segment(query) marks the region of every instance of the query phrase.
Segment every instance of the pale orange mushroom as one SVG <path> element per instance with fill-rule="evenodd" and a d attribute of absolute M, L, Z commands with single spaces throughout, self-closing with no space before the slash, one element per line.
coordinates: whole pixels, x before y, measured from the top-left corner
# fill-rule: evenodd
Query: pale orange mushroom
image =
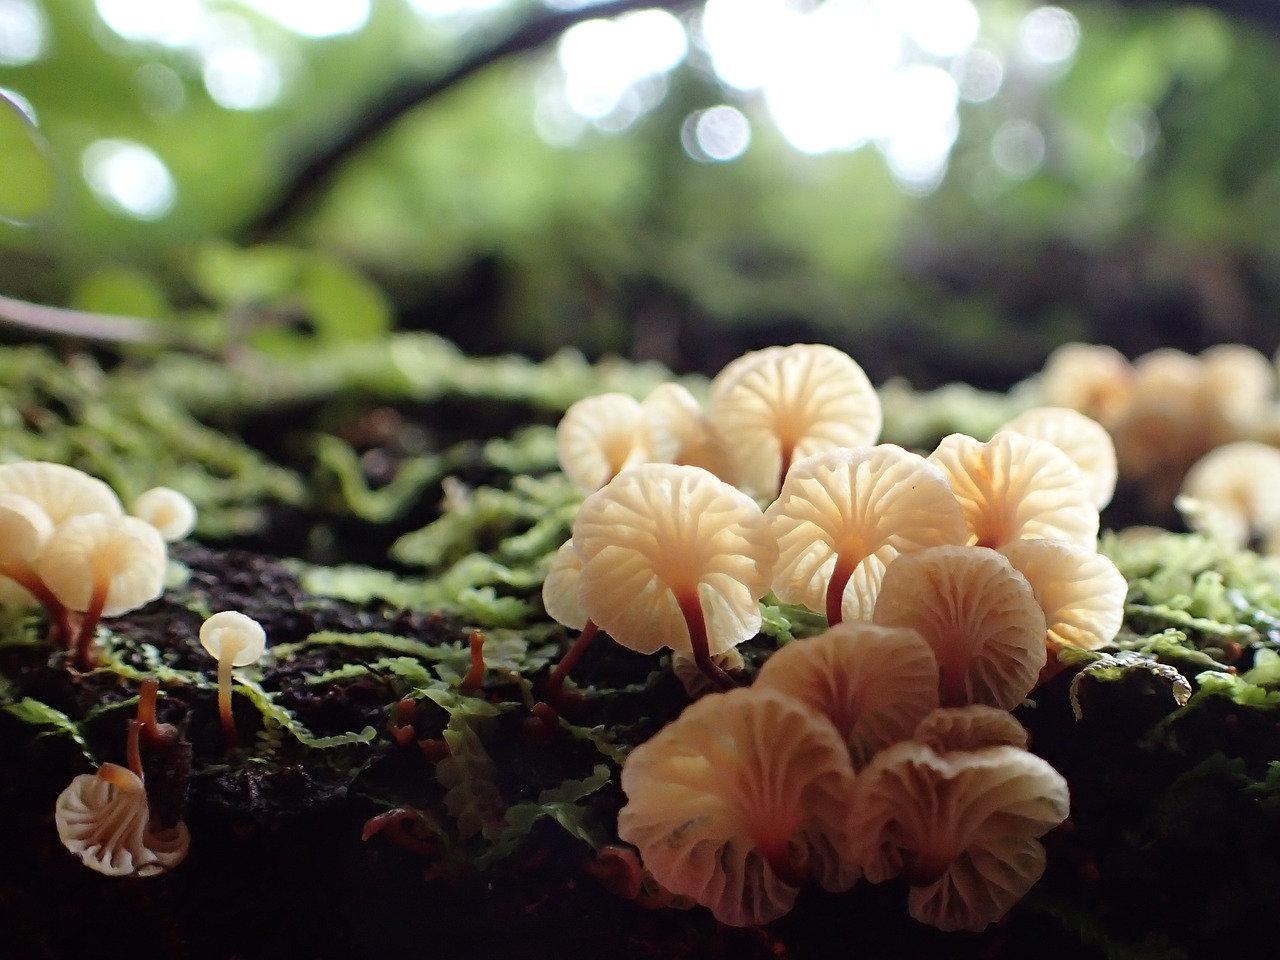
<path fill-rule="evenodd" d="M 19 494 L 0 493 L 0 601 L 8 605 L 23 606 L 38 601 L 45 609 L 50 622 L 52 636 L 59 642 L 68 642 L 71 631 L 67 609 L 44 583 L 35 569 L 35 561 L 53 532 L 53 525 L 47 514 L 33 501 Z"/>
<path fill-rule="evenodd" d="M 629 395 L 618 393 L 606 393 L 585 398 L 570 406 L 557 425 L 557 451 L 561 469 L 575 486 L 587 492 L 599 489 L 625 468 L 653 460 L 647 423 L 639 401 Z"/>
<path fill-rule="evenodd" d="M 1047 627 L 1047 641 L 1051 649 L 1067 646 L 1095 650 L 1105 646 L 1114 639 L 1122 624 L 1128 587 L 1126 580 L 1109 558 L 1094 551 L 1061 541 L 1042 539 L 1013 540 L 999 550 L 1027 580 L 1045 616 Z"/>
<path fill-rule="evenodd" d="M 1056 348 L 1046 360 L 1039 378 L 1040 391 L 1045 405 L 1074 409 L 1109 427 L 1131 402 L 1134 376 L 1132 366 L 1124 355 L 1109 346 L 1080 343 L 1069 343 Z"/>
<path fill-rule="evenodd" d="M 1025 750 L 1029 744 L 1029 737 L 1025 728 L 1007 711 L 981 704 L 972 704 L 961 707 L 945 707 L 934 710 L 921 720 L 909 738 L 938 752 L 969 751 L 995 746 L 1013 746 Z"/>
<path fill-rule="evenodd" d="M 222 727 L 229 746 L 237 745 L 238 737 L 232 712 L 232 667 L 249 665 L 257 661 L 265 651 L 266 633 L 259 622 L 239 611 L 223 611 L 212 615 L 202 623 L 199 633 L 199 640 L 203 648 L 217 661 L 218 709 Z"/>
<path fill-rule="evenodd" d="M 1089 484 L 1092 502 L 1100 510 L 1110 502 L 1115 492 L 1118 476 L 1117 454 L 1110 434 L 1100 423 L 1077 411 L 1063 407 L 1039 407 L 1025 411 L 999 428 L 1049 442 L 1064 452 L 1081 471 Z"/>
<path fill-rule="evenodd" d="M 55 527 L 73 516 L 96 513 L 119 516 L 124 512 L 120 500 L 107 484 L 77 469 L 61 464 L 42 461 L 22 461 L 0 465 L 0 492 L 19 494 L 32 500 L 48 515 Z"/>
<path fill-rule="evenodd" d="M 149 489 L 137 497 L 131 505 L 130 513 L 154 526 L 166 542 L 172 543 L 183 539 L 194 529 L 197 518 L 196 507 L 186 495 L 174 489 L 162 486 Z"/>
<path fill-rule="evenodd" d="M 1186 474 L 1176 504 L 1189 525 L 1197 531 L 1212 535 L 1234 546 L 1241 547 L 1256 539 L 1264 540 L 1280 527 L 1280 449 L 1253 441 L 1237 441 L 1216 448 L 1199 459 Z"/>

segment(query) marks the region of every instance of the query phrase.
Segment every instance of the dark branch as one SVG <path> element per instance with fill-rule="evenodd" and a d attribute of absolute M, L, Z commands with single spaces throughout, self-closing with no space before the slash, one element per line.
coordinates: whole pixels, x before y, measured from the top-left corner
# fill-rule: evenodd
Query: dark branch
<path fill-rule="evenodd" d="M 447 91 L 489 66 L 510 57 L 536 49 L 553 40 L 576 23 L 590 19 L 610 17 L 638 9 L 663 8 L 673 10 L 692 6 L 700 0 L 613 0 L 581 9 L 543 14 L 519 24 L 503 38 L 478 50 L 443 74 L 409 77 L 395 83 L 357 113 L 357 119 L 328 142 L 320 144 L 312 155 L 304 159 L 271 204 L 246 230 L 248 241 L 260 240 L 277 230 L 299 212 L 311 195 L 323 190 L 339 167 L 363 147 L 374 140 L 407 113 Z"/>

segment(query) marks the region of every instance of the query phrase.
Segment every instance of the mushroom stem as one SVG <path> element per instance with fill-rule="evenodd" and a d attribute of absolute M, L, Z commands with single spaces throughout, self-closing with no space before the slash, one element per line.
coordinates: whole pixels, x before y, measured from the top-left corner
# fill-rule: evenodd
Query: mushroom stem
<path fill-rule="evenodd" d="M 37 576 L 30 572 L 24 573 L 7 570 L 3 573 L 33 595 L 45 610 L 50 622 L 50 642 L 60 644 L 70 644 L 72 632 L 69 610 Z"/>
<path fill-rule="evenodd" d="M 829 626 L 834 626 L 842 622 L 842 609 L 844 593 L 850 579 L 860 560 L 856 560 L 838 552 L 828 585 L 826 597 L 826 614 Z"/>
<path fill-rule="evenodd" d="M 104 584 L 95 583 L 88 607 L 83 615 L 75 644 L 74 662 L 77 669 L 83 671 L 91 669 L 96 664 L 96 655 L 93 645 L 96 627 L 101 618 L 109 589 L 109 582 Z"/>
<path fill-rule="evenodd" d="M 135 719 L 130 722 L 127 743 L 127 761 L 129 769 L 141 780 L 145 778 L 140 753 L 140 736 L 143 725 L 142 721 Z"/>
<path fill-rule="evenodd" d="M 561 697 L 564 682 L 569 673 L 581 658 L 597 635 L 599 628 L 593 621 L 588 620 L 582 631 L 563 656 L 549 677 L 545 693 L 548 702 L 558 701 Z"/>
<path fill-rule="evenodd" d="M 235 650 L 226 649 L 218 661 L 218 708 L 221 724 L 229 747 L 236 747 L 239 742 L 232 712 L 232 673 Z"/>
<path fill-rule="evenodd" d="M 692 591 L 676 591 L 675 595 L 688 627 L 694 661 L 698 668 L 718 690 L 727 691 L 738 686 L 737 682 L 712 659 L 710 654 L 706 622 L 699 597 Z"/>
<path fill-rule="evenodd" d="M 794 444 L 790 443 L 783 443 L 780 452 L 780 466 L 777 489 L 780 491 L 785 481 L 790 469 L 794 453 Z"/>
<path fill-rule="evenodd" d="M 459 689 L 465 693 L 473 693 L 481 688 L 486 668 L 483 654 L 484 634 L 478 630 L 473 630 L 469 639 L 470 665 L 468 671 L 459 683 Z"/>
<path fill-rule="evenodd" d="M 140 687 L 136 719 L 141 725 L 141 733 L 150 748 L 167 748 L 174 745 L 178 737 L 177 729 L 172 724 L 162 724 L 158 722 L 156 710 L 159 683 L 153 678 L 143 681 Z"/>
<path fill-rule="evenodd" d="M 792 887 L 803 887 L 808 881 L 807 871 L 795 865 L 791 856 L 789 845 L 784 839 L 765 843 L 758 843 L 757 847 L 769 867 L 782 882 Z"/>

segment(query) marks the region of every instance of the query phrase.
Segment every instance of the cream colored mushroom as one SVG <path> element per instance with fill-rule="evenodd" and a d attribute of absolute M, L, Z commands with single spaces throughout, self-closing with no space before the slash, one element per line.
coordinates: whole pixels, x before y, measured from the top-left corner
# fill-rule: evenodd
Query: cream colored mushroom
<path fill-rule="evenodd" d="M 833 626 L 845 618 L 869 618 L 885 567 L 900 553 L 935 545 L 963 543 L 967 535 L 965 519 L 943 472 L 923 458 L 889 443 L 871 447 L 843 448 L 800 459 L 790 471 L 776 500 L 765 510 L 770 532 L 778 543 L 780 552 L 771 587 L 782 602 L 802 604 L 818 613 L 824 611 Z"/>
<path fill-rule="evenodd" d="M 1114 494 L 1118 476 L 1117 456 L 1112 437 L 1100 423 L 1077 411 L 1062 407 L 1038 407 L 1024 412 L 1000 428 L 1049 442 L 1064 452 L 1081 471 L 1089 484 L 1092 502 L 1100 510 L 1110 502 Z"/>
<path fill-rule="evenodd" d="M 754 688 L 773 689 L 797 699 L 829 719 L 848 745 L 855 770 L 864 766 L 878 750 L 910 736 L 923 717 L 938 707 L 938 666 L 931 648 L 915 630 L 851 621 L 836 626 L 816 637 L 792 641 L 772 655 L 759 672 Z"/>
<path fill-rule="evenodd" d="M 1029 737 L 1025 728 L 1006 710 L 979 704 L 972 704 L 967 706 L 939 708 L 926 715 L 915 728 L 909 739 L 929 747 L 938 752 L 971 751 L 994 746 L 1011 746 L 1026 750 L 1029 744 Z"/>
<path fill-rule="evenodd" d="M 263 627 L 254 619 L 237 611 L 223 611 L 213 615 L 204 621 L 199 632 L 200 644 L 218 663 L 218 708 L 220 720 L 229 745 L 233 746 L 239 741 L 232 712 L 232 667 L 249 665 L 257 661 L 264 653 L 266 637 Z"/>
<path fill-rule="evenodd" d="M 713 382 L 709 418 L 728 455 L 736 484 L 750 495 L 773 499 L 792 464 L 803 457 L 834 448 L 864 446 L 877 442 L 882 423 L 879 399 L 861 367 L 847 355 L 832 347 L 814 344 L 799 344 L 765 351 L 729 366 L 733 373 Z"/>
<path fill-rule="evenodd" d="M 911 887 L 908 902 L 911 917 L 945 931 L 980 931 L 1003 916 L 1037 881 L 1045 868 L 1045 854 L 1038 838 L 1065 819 L 1070 809 L 1066 782 L 1046 761 L 1014 746 L 993 746 L 974 751 L 938 752 L 920 743 L 905 741 L 883 750 L 859 776 L 854 786 L 849 832 L 854 839 L 853 857 L 862 864 L 868 881 L 879 882 L 901 875 Z"/>
<path fill-rule="evenodd" d="M 1056 348 L 1047 358 L 1039 378 L 1040 388 L 1045 405 L 1074 409 L 1108 426 L 1129 404 L 1133 389 L 1133 371 L 1128 359 L 1112 347 L 1080 343 L 1069 343 Z"/>
<path fill-rule="evenodd" d="M 984 443 L 961 433 L 944 438 L 928 459 L 945 473 L 970 529 L 969 543 L 994 548 L 1015 539 L 1037 537 L 1061 539 L 1094 547 L 1099 525 L 1098 509 L 1092 502 L 1088 481 L 1068 456 L 1051 443 L 1005 429 Z"/>
<path fill-rule="evenodd" d="M 1205 389 L 1224 414 L 1234 423 L 1242 427 L 1250 425 L 1265 414 L 1276 389 L 1276 373 L 1270 360 L 1258 350 L 1243 344 L 1224 343 L 1212 346 L 1199 353 Z"/>
<path fill-rule="evenodd" d="M 542 596 L 545 611 L 557 622 L 580 632 L 551 673 L 546 684 L 545 694 L 549 702 L 556 703 L 561 699 L 564 681 L 598 634 L 598 626 L 589 618 L 580 602 L 581 558 L 574 547 L 573 541 L 569 540 L 562 545 L 554 556 L 543 585 Z"/>
<path fill-rule="evenodd" d="M 723 689 L 733 683 L 710 659 L 758 633 L 761 622 L 758 599 L 767 593 L 778 551 L 759 507 L 749 497 L 698 467 L 667 464 L 646 464 L 627 470 L 584 501 L 572 529 L 572 541 L 581 560 L 579 600 L 588 617 L 623 645 L 646 654 L 666 647 L 691 653 L 704 673 Z"/>
<path fill-rule="evenodd" d="M 1000 551 L 1027 580 L 1046 619 L 1048 644 L 1051 649 L 1067 646 L 1093 650 L 1106 646 L 1114 639 L 1122 624 L 1128 587 L 1124 577 L 1108 557 L 1077 545 L 1055 540 L 1025 539 L 1006 543 Z"/>
<path fill-rule="evenodd" d="M 77 776 L 56 800 L 54 818 L 59 838 L 65 847 L 91 869 L 108 876 L 148 877 L 166 872 L 181 863 L 188 851 L 190 839 L 186 825 L 179 821 L 173 828 L 155 829 L 151 826 L 148 799 L 142 780 L 128 768 L 109 763 L 100 766 L 97 773 Z"/>
<path fill-rule="evenodd" d="M 559 463 L 564 473 L 579 489 L 589 492 L 599 489 L 625 468 L 653 460 L 651 442 L 645 417 L 640 404 L 634 397 L 619 393 L 608 393 L 584 398 L 569 407 L 557 426 L 557 447 Z"/>
<path fill-rule="evenodd" d="M 692 654 L 680 651 L 673 651 L 671 655 L 671 669 L 691 699 L 695 699 L 717 688 L 698 666 Z M 731 676 L 745 669 L 745 662 L 739 648 L 735 647 L 711 658 L 716 666 Z"/>
<path fill-rule="evenodd" d="M 664 888 L 702 903 L 723 923 L 741 927 L 771 921 L 789 911 L 801 886 L 811 877 L 828 890 L 845 890 L 858 880 L 858 869 L 840 854 L 850 845 L 845 830 L 853 778 L 847 749 L 833 725 L 795 700 L 775 691 L 750 688 L 707 696 L 687 707 L 681 716 L 631 752 L 622 769 L 621 783 L 628 800 L 618 815 L 618 836 L 639 849 L 642 862 Z"/>
<path fill-rule="evenodd" d="M 730 484 L 734 480 L 727 454 L 702 407 L 688 389 L 677 383 L 664 383 L 657 386 L 647 395 L 641 404 L 651 440 L 654 461 L 700 466 Z"/>
<path fill-rule="evenodd" d="M 13 606 L 25 606 L 38 602 L 43 606 L 50 621 L 51 634 L 57 643 L 69 642 L 71 631 L 67 609 L 44 583 L 35 569 L 35 561 L 53 532 L 53 525 L 47 514 L 33 501 L 19 494 L 0 493 L 0 603 Z"/>
<path fill-rule="evenodd" d="M 1195 463 L 1187 473 L 1176 503 L 1188 524 L 1197 531 L 1211 535 L 1234 546 L 1244 546 L 1254 539 L 1264 540 L 1280 527 L 1280 449 L 1252 441 L 1236 441 L 1212 450 Z"/>
<path fill-rule="evenodd" d="M 40 461 L 23 461 L 0 465 L 0 492 L 19 494 L 32 500 L 48 515 L 55 527 L 73 516 L 97 513 L 119 516 L 124 512 L 120 500 L 107 484 L 79 470 L 62 464 Z"/>
<path fill-rule="evenodd" d="M 79 669 L 88 669 L 94 662 L 93 642 L 95 629 L 101 617 L 113 617 L 138 608 L 159 597 L 163 591 L 167 554 L 165 543 L 154 527 L 138 518 L 102 513 L 71 516 L 55 528 L 37 559 L 35 567 L 42 581 L 66 608 L 83 614 L 75 645 L 75 663 Z"/>
<path fill-rule="evenodd" d="M 887 569 L 872 620 L 879 625 L 913 628 L 930 644 L 940 667 L 940 704 L 948 707 L 980 703 L 1008 710 L 1018 705 L 1033 687 L 1046 659 L 1046 620 L 1026 579 L 998 552 L 982 547 L 941 546 L 899 556 Z"/>
<path fill-rule="evenodd" d="M 166 542 L 175 542 L 183 539 L 194 529 L 197 518 L 196 508 L 189 498 L 180 492 L 169 487 L 155 487 L 146 491 L 134 500 L 129 513 L 153 525 Z"/>

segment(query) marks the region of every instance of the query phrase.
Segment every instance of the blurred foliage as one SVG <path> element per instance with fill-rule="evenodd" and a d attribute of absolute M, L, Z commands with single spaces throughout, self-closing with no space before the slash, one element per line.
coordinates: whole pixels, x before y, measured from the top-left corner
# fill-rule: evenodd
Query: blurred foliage
<path fill-rule="evenodd" d="M 902 190 L 875 148 L 807 156 L 785 142 L 760 95 L 735 93 L 715 78 L 698 46 L 668 77 L 665 97 L 619 133 L 587 126 L 569 145 L 552 145 L 537 130 L 539 99 L 556 78 L 555 43 L 492 63 L 411 111 L 319 184 L 284 226 L 264 236 L 254 226 L 314 151 L 373 109 L 398 81 L 442 76 L 526 17 L 549 14 L 539 3 L 514 1 L 462 18 L 423 16 L 402 0 L 372 3 L 367 23 L 355 33 L 309 40 L 243 3 L 209 0 L 206 5 L 272 57 L 282 76 L 282 97 L 261 109 L 225 109 L 210 94 L 198 47 L 127 41 L 105 26 L 92 0 L 33 1 L 46 21 L 46 55 L 20 66 L 0 66 L 0 85 L 30 102 L 38 131 L 0 102 L 0 213 L 29 225 L 0 222 L 0 291 L 40 301 L 176 321 L 205 347 L 246 340 L 266 350 L 296 350 L 299 330 L 325 338 L 377 336 L 393 325 L 441 332 L 473 351 L 548 355 L 562 345 L 662 360 L 680 370 L 715 370 L 745 346 L 819 335 L 852 351 L 878 379 L 900 373 L 923 385 L 957 378 L 1002 388 L 1038 365 L 1051 347 L 1069 338 L 1107 340 L 1134 354 L 1165 343 L 1193 349 L 1225 339 L 1276 349 L 1280 332 L 1270 320 L 1280 288 L 1280 223 L 1270 214 L 1280 194 L 1280 101 L 1266 95 L 1280 80 L 1276 37 L 1204 8 L 1073 3 L 1082 38 L 1072 63 L 1049 69 L 1019 59 L 1014 48 L 1031 0 L 974 0 L 983 18 L 980 45 L 1005 59 L 1004 86 L 989 102 L 959 104 L 960 127 L 946 176 L 935 190 Z M 176 203 L 154 219 L 129 218 L 102 205 L 84 178 L 85 150 L 103 140 L 135 141 L 155 152 L 173 177 Z M 752 122 L 751 147 L 732 163 L 695 162 L 681 147 L 681 126 L 693 111 L 730 101 Z M 1030 124 L 1043 140 L 1044 160 L 1032 171 L 1010 173 L 993 160 L 993 146 L 1012 124 Z"/>

